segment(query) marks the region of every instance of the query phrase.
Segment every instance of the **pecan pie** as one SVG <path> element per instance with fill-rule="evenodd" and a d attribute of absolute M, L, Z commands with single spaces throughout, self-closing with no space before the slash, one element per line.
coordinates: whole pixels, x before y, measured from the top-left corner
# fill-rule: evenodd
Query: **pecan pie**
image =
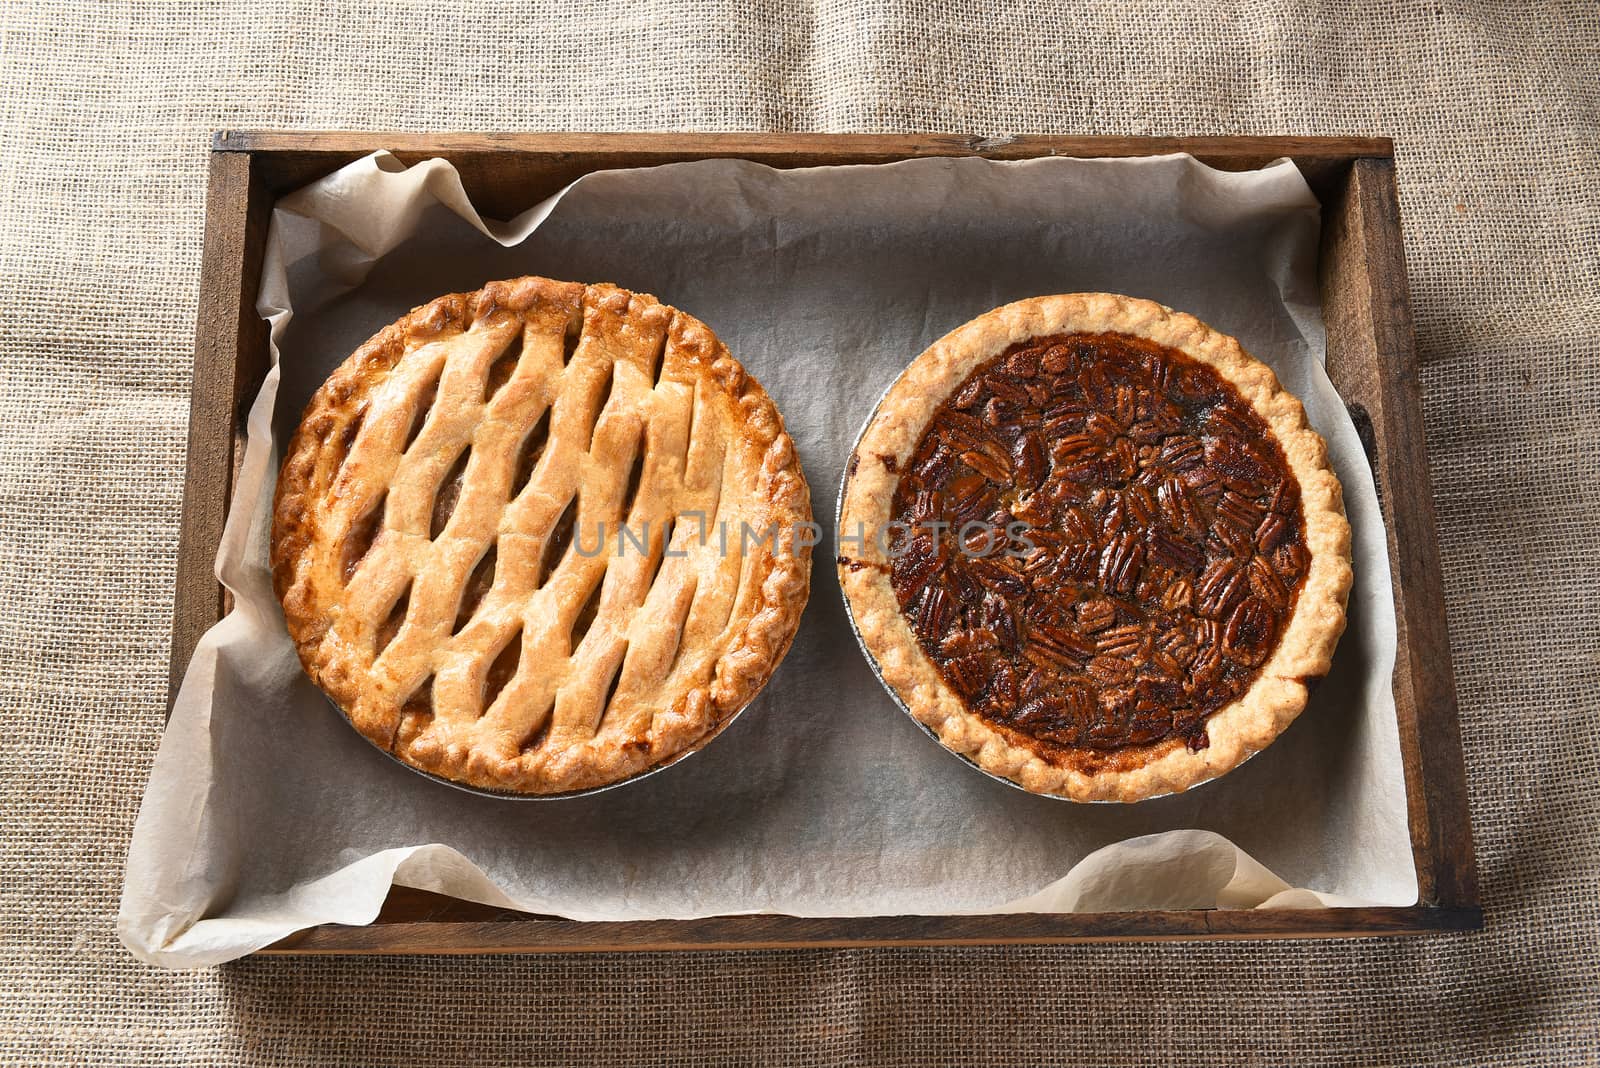
<path fill-rule="evenodd" d="M 705 743 L 763 687 L 791 643 L 809 587 L 809 541 L 787 533 L 810 521 L 809 495 L 791 439 L 773 402 L 702 322 L 651 297 L 612 287 L 526 277 L 436 299 L 382 330 L 349 357 L 312 399 L 287 449 L 277 488 L 271 546 L 275 586 L 305 670 L 367 739 L 415 767 L 475 787 L 521 794 L 549 794 L 610 784 L 669 761 Z"/>
<path fill-rule="evenodd" d="M 887 392 L 849 462 L 840 515 L 840 579 L 864 644 L 905 706 L 952 750 L 1031 791 L 1079 800 L 1137 801 L 1216 778 L 1271 742 L 1304 707 L 1309 682 L 1325 674 L 1344 623 L 1351 568 L 1341 488 L 1299 401 L 1232 338 L 1152 302 L 1103 293 L 1040 297 L 999 308 L 955 330 L 925 351 Z"/>

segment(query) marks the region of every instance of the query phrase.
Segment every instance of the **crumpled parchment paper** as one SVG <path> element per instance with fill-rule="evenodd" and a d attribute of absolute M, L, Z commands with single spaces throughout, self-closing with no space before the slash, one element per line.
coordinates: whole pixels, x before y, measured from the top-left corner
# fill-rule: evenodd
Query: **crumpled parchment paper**
<path fill-rule="evenodd" d="M 1410 904 L 1417 896 L 1390 679 L 1396 642 L 1390 579 L 1376 492 L 1352 423 L 1322 369 L 1324 339 L 1316 287 L 1317 203 L 1290 162 L 1234 175 L 1181 156 L 1128 160 L 923 159 L 889 165 L 780 171 L 736 160 L 592 174 L 508 224 L 480 218 L 450 164 L 435 159 L 409 168 L 378 152 L 283 200 L 276 210 L 259 307 L 271 321 L 275 363 L 250 413 L 248 447 L 217 566 L 236 606 L 200 643 L 170 718 L 131 843 L 118 930 L 136 956 L 167 967 L 199 967 L 242 955 L 311 924 L 370 922 L 393 882 L 496 905 L 581 919 L 684 918 L 750 912 L 826 915 Z M 816 547 L 812 596 L 793 650 L 761 697 L 704 752 L 637 784 L 583 798 L 528 803 L 473 796 L 413 775 L 362 740 L 302 674 L 271 589 L 266 543 L 279 449 L 316 386 L 364 339 L 414 305 L 525 272 L 649 291 L 710 323 L 777 401 L 800 450 L 819 519 L 827 523 L 852 438 L 887 383 L 931 341 L 980 312 L 1027 295 L 1092 290 L 1126 292 L 1188 311 L 1239 339 L 1303 399 L 1343 481 L 1356 552 L 1349 626 L 1329 677 L 1278 742 L 1228 776 L 1184 794 L 1134 805 L 1080 805 L 1028 795 L 980 776 L 925 736 L 876 683 L 847 626 L 827 541 Z"/>

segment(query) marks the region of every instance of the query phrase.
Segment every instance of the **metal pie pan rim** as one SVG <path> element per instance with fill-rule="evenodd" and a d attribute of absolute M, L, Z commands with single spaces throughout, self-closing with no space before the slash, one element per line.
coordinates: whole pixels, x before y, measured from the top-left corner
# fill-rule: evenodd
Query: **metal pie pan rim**
<path fill-rule="evenodd" d="M 460 782 L 415 766 L 388 749 L 382 748 L 355 728 L 349 717 L 334 699 L 319 688 L 318 692 L 336 712 L 349 729 L 371 747 L 394 763 L 423 778 L 468 794 L 512 802 L 562 801 L 587 797 L 628 786 L 667 770 L 704 749 L 731 725 L 766 690 L 764 685 L 755 695 L 729 715 L 713 730 L 692 746 L 648 768 L 620 780 L 588 788 L 544 794 L 528 794 L 493 790 Z"/>

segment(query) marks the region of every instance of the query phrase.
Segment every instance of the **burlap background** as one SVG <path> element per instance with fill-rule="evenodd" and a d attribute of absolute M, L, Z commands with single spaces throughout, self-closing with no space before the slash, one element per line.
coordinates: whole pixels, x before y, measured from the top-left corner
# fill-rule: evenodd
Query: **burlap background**
<path fill-rule="evenodd" d="M 265 1 L 255 4 L 0 5 L 0 607 L 4 821 L 0 844 L 0 1061 L 142 1063 L 634 1063 L 651 1060 L 856 1064 L 1006 1062 L 1594 1063 L 1600 1056 L 1597 876 L 1600 528 L 1600 193 L 1600 10 L 1591 0 L 1532 9 L 1500 3 L 1225 4 L 1198 14 L 1162 0 L 868 5 L 841 0 L 662 0 L 637 6 L 528 0 L 514 5 Z M 1483 935 L 1412 941 L 475 959 L 247 961 L 210 972 L 166 975 L 133 962 L 111 932 L 126 842 L 161 726 L 208 132 L 219 127 L 470 129 L 668 129 L 1387 133 L 1396 136 L 1453 639 L 1488 925 Z"/>

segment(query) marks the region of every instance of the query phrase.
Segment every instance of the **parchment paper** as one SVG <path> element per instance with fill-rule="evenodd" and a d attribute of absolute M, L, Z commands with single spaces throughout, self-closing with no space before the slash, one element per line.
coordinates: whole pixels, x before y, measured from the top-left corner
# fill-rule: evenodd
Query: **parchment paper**
<path fill-rule="evenodd" d="M 275 365 L 250 413 L 248 449 L 217 567 L 237 607 L 200 642 L 167 727 L 130 848 L 119 931 L 136 956 L 167 967 L 196 967 L 242 955 L 309 924 L 370 922 L 392 881 L 500 906 L 583 919 L 685 918 L 748 912 L 831 915 L 1414 903 L 1416 895 L 1390 681 L 1396 634 L 1377 496 L 1353 424 L 1322 370 L 1324 342 L 1315 282 L 1318 206 L 1292 163 L 1229 175 L 1180 156 L 1121 161 L 930 159 L 880 166 L 778 171 L 734 160 L 592 174 L 508 225 L 476 215 L 450 165 L 435 160 L 409 168 L 379 152 L 284 200 L 276 211 L 259 307 L 272 320 Z M 1269 749 L 1226 777 L 1178 796 L 1132 805 L 1081 805 L 1028 795 L 982 777 L 924 736 L 875 682 L 847 627 L 827 540 L 816 548 L 812 596 L 793 650 L 760 699 L 706 750 L 650 779 L 586 798 L 524 803 L 473 796 L 413 775 L 362 740 L 302 674 L 269 583 L 266 534 L 279 449 L 313 390 L 362 340 L 418 303 L 528 272 L 649 291 L 709 322 L 780 405 L 804 463 L 818 518 L 830 526 L 839 479 L 855 432 L 887 383 L 930 342 L 971 317 L 1016 298 L 1097 289 L 1154 298 L 1237 336 L 1303 399 L 1343 481 L 1356 552 L 1349 625 L 1330 674 L 1298 721 Z"/>

